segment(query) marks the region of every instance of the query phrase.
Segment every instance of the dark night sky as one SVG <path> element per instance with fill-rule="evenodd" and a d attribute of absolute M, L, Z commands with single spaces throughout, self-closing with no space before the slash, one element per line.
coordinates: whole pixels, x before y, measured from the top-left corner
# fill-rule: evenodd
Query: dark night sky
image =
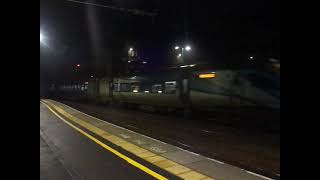
<path fill-rule="evenodd" d="M 173 61 L 172 49 L 175 43 L 181 43 L 185 42 L 192 45 L 192 55 L 189 62 L 208 62 L 213 64 L 224 63 L 240 63 L 247 60 L 248 56 L 252 54 L 265 57 L 280 58 L 280 1 L 274 0 L 240 0 L 208 1 L 193 1 L 135 0 L 96 0 L 97 3 L 127 8 L 136 8 L 150 12 L 158 12 L 153 22 L 151 17 L 134 15 L 105 8 L 94 7 L 70 2 L 63 0 L 40 0 L 40 30 L 50 39 L 46 39 L 49 46 L 40 50 L 42 75 L 52 80 L 59 79 L 66 79 L 78 77 L 87 77 L 91 74 L 98 74 L 105 71 L 104 61 L 112 60 L 116 68 L 126 49 L 132 45 L 151 59 L 155 65 L 166 65 Z M 74 66 L 77 62 L 81 64 L 81 72 L 75 72 Z"/>

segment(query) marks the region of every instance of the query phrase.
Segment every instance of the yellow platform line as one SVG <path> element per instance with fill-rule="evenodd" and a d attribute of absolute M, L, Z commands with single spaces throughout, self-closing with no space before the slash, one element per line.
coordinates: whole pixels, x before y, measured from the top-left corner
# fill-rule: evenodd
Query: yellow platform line
<path fill-rule="evenodd" d="M 74 122 L 94 133 L 102 137 L 110 142 L 139 157 L 157 166 L 162 169 L 179 177 L 183 179 L 205 179 L 209 177 L 186 167 L 177 163 L 166 158 L 151 152 L 150 151 L 140 147 L 121 138 L 111 134 L 102 129 L 95 126 L 68 113 L 60 107 L 46 100 L 41 100 L 43 101 L 51 106 L 58 112 Z"/>
<path fill-rule="evenodd" d="M 169 179 L 157 173 L 143 165 L 137 162 L 121 153 L 107 145 L 97 139 L 79 128 L 74 125 L 66 120 L 58 114 L 50 107 L 45 103 L 41 102 L 42 103 L 53 113 L 58 117 L 65 123 L 76 130 L 90 139 L 107 150 L 111 152 L 122 159 L 123 159 L 132 165 L 143 171 L 159 180 L 166 180 Z"/>

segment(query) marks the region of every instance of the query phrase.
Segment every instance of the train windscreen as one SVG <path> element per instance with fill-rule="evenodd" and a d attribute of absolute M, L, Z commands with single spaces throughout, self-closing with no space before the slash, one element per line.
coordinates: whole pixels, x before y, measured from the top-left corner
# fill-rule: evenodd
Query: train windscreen
<path fill-rule="evenodd" d="M 248 81 L 249 80 L 251 83 L 251 84 L 257 88 L 262 89 L 272 95 L 278 98 L 280 98 L 280 74 L 276 73 L 260 71 L 252 70 L 248 70 L 246 71 L 241 71 L 240 74 L 244 75 Z"/>

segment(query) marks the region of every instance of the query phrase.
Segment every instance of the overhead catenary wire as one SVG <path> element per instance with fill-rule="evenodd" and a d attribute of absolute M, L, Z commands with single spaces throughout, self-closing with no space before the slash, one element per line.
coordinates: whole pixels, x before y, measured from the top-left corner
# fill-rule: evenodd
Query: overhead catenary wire
<path fill-rule="evenodd" d="M 67 1 L 75 3 L 89 5 L 98 7 L 107 8 L 114 10 L 130 13 L 135 14 L 133 15 L 149 16 L 153 17 L 157 15 L 157 13 L 153 13 L 147 12 L 137 9 L 128 9 L 120 7 L 112 6 L 105 5 L 96 3 L 87 2 L 75 0 L 65 0 Z"/>

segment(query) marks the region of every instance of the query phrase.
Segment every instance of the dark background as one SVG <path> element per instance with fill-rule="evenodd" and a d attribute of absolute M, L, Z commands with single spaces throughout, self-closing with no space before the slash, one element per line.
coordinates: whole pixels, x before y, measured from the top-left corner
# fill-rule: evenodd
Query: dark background
<path fill-rule="evenodd" d="M 47 37 L 46 42 L 48 46 L 40 46 L 40 68 L 41 84 L 45 84 L 90 78 L 91 74 L 97 77 L 106 76 L 111 73 L 118 74 L 123 72 L 122 59 L 126 57 L 129 46 L 138 51 L 140 57 L 148 60 L 148 68 L 157 68 L 175 65 L 176 55 L 173 48 L 175 45 L 188 44 L 192 46 L 192 51 L 187 53 L 185 59 L 186 63 L 209 63 L 217 66 L 222 64 L 235 65 L 247 63 L 249 56 L 268 58 L 280 59 L 280 2 L 276 0 L 235 0 L 213 1 L 188 1 L 178 0 L 174 1 L 146 0 L 106 0 L 86 1 L 110 6 L 128 9 L 136 9 L 148 13 L 156 13 L 156 16 L 139 15 L 118 10 L 81 4 L 63 0 L 40 0 L 40 30 Z M 81 68 L 74 68 L 77 63 L 81 64 Z"/>

